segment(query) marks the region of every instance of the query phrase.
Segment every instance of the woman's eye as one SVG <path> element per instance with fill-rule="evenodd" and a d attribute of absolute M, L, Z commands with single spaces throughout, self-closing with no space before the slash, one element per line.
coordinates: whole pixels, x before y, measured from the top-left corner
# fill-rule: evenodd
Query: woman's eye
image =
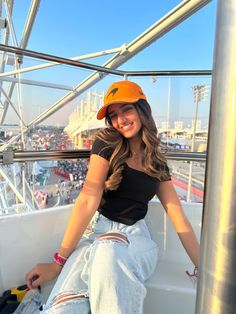
<path fill-rule="evenodd" d="M 110 114 L 109 116 L 111 120 L 115 119 L 116 117 L 116 115 L 114 114 Z"/>
<path fill-rule="evenodd" d="M 124 112 L 130 111 L 134 108 L 132 107 L 125 107 L 124 110 Z"/>

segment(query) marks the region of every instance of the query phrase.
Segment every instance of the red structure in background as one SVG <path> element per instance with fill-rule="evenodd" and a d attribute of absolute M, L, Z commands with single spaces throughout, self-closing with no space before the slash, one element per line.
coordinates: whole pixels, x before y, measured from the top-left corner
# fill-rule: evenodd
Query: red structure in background
<path fill-rule="evenodd" d="M 57 168 L 53 168 L 53 173 L 62 177 L 68 180 L 70 180 L 70 174 L 68 173 L 66 173 L 62 171 Z"/>
<path fill-rule="evenodd" d="M 172 180 L 173 184 L 185 190 L 189 189 L 188 188 L 188 184 L 177 179 L 172 177 Z M 191 192 L 195 195 L 201 198 L 203 198 L 204 193 L 203 192 L 203 191 L 197 188 L 192 186 L 191 188 Z"/>
<path fill-rule="evenodd" d="M 93 141 L 90 139 L 88 138 L 84 140 L 84 147 L 87 149 L 91 149 L 92 147 Z"/>

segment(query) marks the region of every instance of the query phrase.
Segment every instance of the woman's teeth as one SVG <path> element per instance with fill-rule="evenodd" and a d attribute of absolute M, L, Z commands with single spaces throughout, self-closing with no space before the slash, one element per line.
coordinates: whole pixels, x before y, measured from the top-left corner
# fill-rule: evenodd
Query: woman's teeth
<path fill-rule="evenodd" d="M 126 131 L 133 125 L 131 123 L 122 127 L 122 130 Z"/>

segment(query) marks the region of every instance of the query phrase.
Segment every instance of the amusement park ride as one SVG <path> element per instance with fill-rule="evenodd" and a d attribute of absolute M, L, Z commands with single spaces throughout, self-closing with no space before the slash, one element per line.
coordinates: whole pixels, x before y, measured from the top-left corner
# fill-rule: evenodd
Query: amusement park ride
<path fill-rule="evenodd" d="M 196 132 L 192 132 L 192 142 L 190 151 L 167 151 L 166 156 L 169 161 L 183 161 L 190 164 L 188 178 L 188 195 L 183 207 L 201 241 L 201 256 L 198 281 L 195 281 L 185 273 L 192 270 L 193 266 L 181 248 L 177 238 L 159 202 L 155 199 L 150 202 L 148 214 L 146 219 L 152 235 L 160 247 L 160 260 L 153 276 L 146 284 L 148 292 L 145 302 L 144 314 L 196 313 L 201 314 L 234 314 L 236 310 L 235 296 L 236 292 L 236 245 L 235 175 L 236 171 L 235 157 L 236 151 L 236 93 L 235 89 L 236 49 L 236 0 L 217 0 L 217 21 L 215 39 L 213 70 L 149 71 L 126 71 L 116 69 L 210 2 L 210 0 L 185 0 L 131 42 L 117 48 L 70 59 L 28 50 L 27 45 L 39 7 L 40 1 L 32 0 L 21 41 L 17 41 L 13 20 L 14 0 L 0 1 L 1 11 L 0 26 L 3 30 L 2 42 L 0 46 L 1 55 L 0 92 L 0 122 L 2 127 L 9 110 L 20 120 L 16 127 L 11 130 L 11 136 L 1 133 L 0 160 L 0 295 L 6 290 L 24 284 L 24 274 L 31 266 L 39 261 L 50 261 L 51 257 L 61 241 L 62 235 L 71 207 L 70 203 L 55 202 L 53 206 L 40 210 L 42 198 L 46 195 L 37 185 L 34 176 L 40 174 L 40 179 L 44 178 L 60 164 L 62 169 L 73 168 L 73 160 L 81 160 L 81 164 L 86 163 L 89 156 L 89 147 L 75 150 L 68 139 L 68 134 L 73 134 L 73 138 L 90 128 L 89 123 L 96 129 L 104 126 L 93 121 L 95 108 L 90 108 L 88 113 L 89 121 L 85 120 L 79 129 L 72 122 L 77 120 L 73 118 L 65 130 L 52 130 L 50 134 L 51 143 L 60 141 L 65 135 L 65 142 L 60 142 L 62 150 L 57 150 L 57 143 L 49 149 L 32 150 L 33 133 L 40 128 L 44 139 L 48 138 L 47 133 L 40 124 L 83 93 L 109 75 L 127 79 L 135 79 L 141 77 L 199 76 L 201 78 L 212 75 L 211 90 L 207 90 L 211 99 L 210 109 L 208 146 L 206 152 L 198 152 L 194 150 Z M 30 86 L 44 86 L 66 92 L 48 108 L 30 121 L 26 123 L 23 118 L 22 94 L 21 85 Z M 23 73 L 55 67 L 61 64 L 76 68 L 94 71 L 75 86 L 31 80 L 22 77 Z M 193 179 L 192 164 L 206 162 L 206 167 L 203 203 L 194 203 L 191 198 Z M 54 174 L 55 179 L 52 184 L 60 195 L 66 185 L 75 192 L 78 187 L 73 185 L 74 177 L 57 182 L 62 170 Z M 112 54 L 112 57 L 101 66 L 80 61 L 86 59 Z M 42 286 L 42 295 L 45 302 L 52 286 L 52 282 Z M 42 63 L 24 66 L 27 58 Z M 201 99 L 195 98 L 196 112 L 198 103 Z M 9 46 L 9 37 L 12 38 L 13 45 Z M 80 139 L 76 139 L 77 148 Z M 47 190 L 48 194 L 55 192 Z"/>

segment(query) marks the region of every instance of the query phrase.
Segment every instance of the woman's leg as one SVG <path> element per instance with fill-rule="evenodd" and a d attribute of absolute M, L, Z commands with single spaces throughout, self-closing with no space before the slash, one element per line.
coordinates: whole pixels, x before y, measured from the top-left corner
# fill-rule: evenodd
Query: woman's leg
<path fill-rule="evenodd" d="M 157 259 L 157 246 L 151 239 L 145 225 L 139 224 L 138 228 L 134 226 L 126 228 L 119 228 L 120 223 L 112 225 L 118 227 L 109 231 L 98 237 L 92 246 L 88 263 L 90 271 L 88 281 L 91 310 L 92 314 L 141 314 L 143 311 L 143 303 L 146 293 L 146 289 L 144 285 L 144 281 L 149 278 L 155 268 Z M 142 229 L 145 229 L 144 233 Z"/>
<path fill-rule="evenodd" d="M 90 241 L 86 240 L 82 240 L 76 250 L 72 254 L 69 258 L 64 266 L 48 299 L 44 312 L 46 314 L 73 314 L 75 313 L 86 314 L 90 313 L 90 308 L 88 296 L 88 289 L 87 285 L 81 278 L 81 274 L 85 267 L 86 267 L 85 256 L 91 243 Z"/>

